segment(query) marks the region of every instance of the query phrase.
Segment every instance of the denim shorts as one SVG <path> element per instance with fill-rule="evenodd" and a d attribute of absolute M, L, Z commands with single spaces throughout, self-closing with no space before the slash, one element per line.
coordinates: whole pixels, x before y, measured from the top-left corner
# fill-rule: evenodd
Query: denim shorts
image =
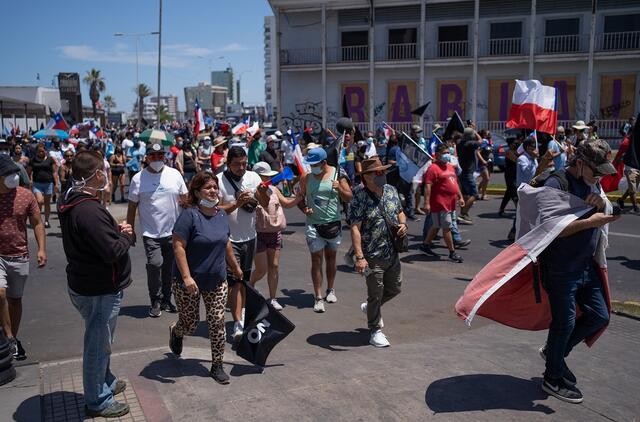
<path fill-rule="evenodd" d="M 463 195 L 467 196 L 471 196 L 478 197 L 478 192 L 476 182 L 472 171 L 468 173 L 464 173 L 460 176 L 460 180 L 461 188 Z"/>
<path fill-rule="evenodd" d="M 307 224 L 306 229 L 306 238 L 309 249 L 311 253 L 315 253 L 321 251 L 325 249 L 337 250 L 339 248 L 341 241 L 341 233 L 332 239 L 326 239 L 319 236 L 315 227 L 311 224 Z"/>
<path fill-rule="evenodd" d="M 454 211 L 442 211 L 438 212 L 431 212 L 432 223 L 433 227 L 440 228 L 444 230 L 453 230 L 453 223 L 455 216 Z"/>
<path fill-rule="evenodd" d="M 0 256 L 0 288 L 6 289 L 6 296 L 13 299 L 18 299 L 22 297 L 24 289 L 29 273 L 29 260 L 28 256 L 20 257 L 4 257 Z"/>
<path fill-rule="evenodd" d="M 36 193 L 40 193 L 44 195 L 52 195 L 53 193 L 53 183 L 48 183 L 34 182 L 32 186 L 32 190 L 34 194 Z"/>

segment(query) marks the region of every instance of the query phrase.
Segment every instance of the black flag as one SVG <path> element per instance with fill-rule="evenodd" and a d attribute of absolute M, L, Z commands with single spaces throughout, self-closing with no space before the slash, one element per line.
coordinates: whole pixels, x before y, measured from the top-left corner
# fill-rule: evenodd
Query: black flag
<path fill-rule="evenodd" d="M 343 94 L 342 105 L 342 116 L 344 117 L 351 118 L 348 105 L 347 100 L 346 94 Z"/>
<path fill-rule="evenodd" d="M 446 127 L 445 131 L 442 138 L 443 141 L 450 140 L 454 132 L 458 132 L 461 134 L 464 132 L 465 126 L 459 114 L 455 111 L 449 122 Z"/>
<path fill-rule="evenodd" d="M 268 355 L 276 345 L 294 330 L 295 326 L 283 315 L 266 302 L 265 298 L 260 295 L 254 288 L 246 285 L 246 295 L 245 326 L 243 335 L 237 346 L 236 352 L 239 356 L 256 365 L 265 366 Z"/>
<path fill-rule="evenodd" d="M 631 136 L 629 148 L 625 154 L 623 158 L 624 164 L 628 166 L 636 169 L 640 168 L 640 115 L 639 113 L 636 119 L 635 125 L 631 133 Z"/>
<path fill-rule="evenodd" d="M 419 107 L 412 111 L 411 110 L 411 114 L 421 117 L 423 116 L 427 108 L 430 104 L 430 101 L 425 104 Z"/>

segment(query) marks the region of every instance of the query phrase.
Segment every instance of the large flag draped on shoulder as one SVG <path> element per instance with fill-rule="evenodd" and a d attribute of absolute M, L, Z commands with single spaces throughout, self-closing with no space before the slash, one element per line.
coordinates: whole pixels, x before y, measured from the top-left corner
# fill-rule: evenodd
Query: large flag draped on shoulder
<path fill-rule="evenodd" d="M 199 105 L 199 104 L 197 97 L 195 101 L 194 120 L 195 123 L 194 130 L 195 135 L 198 135 L 201 131 L 205 129 L 204 116 L 202 110 Z"/>
<path fill-rule="evenodd" d="M 556 91 L 554 87 L 546 86 L 536 80 L 516 80 L 509 116 L 506 126 L 510 128 L 521 128 L 532 129 L 551 134 L 556 132 L 557 124 Z"/>
<path fill-rule="evenodd" d="M 551 313 L 547 294 L 541 284 L 538 257 L 569 224 L 593 209 L 581 199 L 569 193 L 549 187 L 536 188 L 523 184 L 518 191 L 517 231 L 516 242 L 505 249 L 492 260 L 474 277 L 455 306 L 456 314 L 470 325 L 476 314 L 514 328 L 528 330 L 543 330 L 549 328 L 551 320 Z M 611 310 L 605 250 L 608 244 L 608 225 L 600 229 L 598 244 L 594 258 L 602 283 L 603 291 L 608 308 Z M 587 345 L 591 346 L 605 328 L 586 340 Z M 605 210 L 610 214 L 613 208 L 603 192 L 601 194 L 607 205 Z M 577 315 L 581 315 L 578 308 Z"/>
<path fill-rule="evenodd" d="M 246 286 L 246 294 L 245 327 L 243 335 L 237 346 L 236 351 L 239 356 L 256 365 L 265 366 L 267 358 L 274 347 L 295 329 L 295 325 L 282 314 L 269 305 L 265 299 L 256 290 L 249 286 Z"/>

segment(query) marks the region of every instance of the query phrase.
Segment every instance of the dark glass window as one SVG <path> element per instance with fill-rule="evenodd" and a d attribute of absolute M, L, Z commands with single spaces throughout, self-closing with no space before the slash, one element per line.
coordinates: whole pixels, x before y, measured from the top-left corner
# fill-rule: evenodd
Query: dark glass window
<path fill-rule="evenodd" d="M 578 52 L 580 49 L 580 22 L 579 18 L 567 18 L 563 19 L 546 20 L 545 27 L 544 53 L 555 53 Z"/>
<path fill-rule="evenodd" d="M 341 57 L 342 61 L 364 61 L 368 60 L 368 31 L 346 31 L 341 33 Z"/>
<path fill-rule="evenodd" d="M 490 38 L 489 51 L 490 55 L 517 55 L 522 53 L 522 22 L 503 22 L 501 23 L 492 23 L 490 26 Z"/>
<path fill-rule="evenodd" d="M 391 60 L 404 59 L 416 59 L 417 28 L 407 28 L 405 29 L 390 29 L 389 32 L 388 58 Z"/>
<path fill-rule="evenodd" d="M 468 29 L 468 25 L 457 25 L 455 26 L 440 26 L 438 29 L 438 53 L 439 57 L 464 57 L 469 55 Z"/>
<path fill-rule="evenodd" d="M 640 49 L 640 14 L 605 16 L 602 50 Z"/>

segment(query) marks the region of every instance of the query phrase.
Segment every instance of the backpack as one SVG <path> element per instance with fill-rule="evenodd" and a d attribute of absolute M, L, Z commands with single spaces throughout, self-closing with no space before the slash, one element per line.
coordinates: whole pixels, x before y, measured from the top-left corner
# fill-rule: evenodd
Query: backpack
<path fill-rule="evenodd" d="M 546 182 L 549 178 L 554 177 L 558 179 L 560 186 L 562 191 L 569 192 L 569 183 L 564 170 L 546 170 L 539 175 L 533 178 L 529 183 L 530 186 L 537 187 L 535 188 L 544 186 Z"/>

